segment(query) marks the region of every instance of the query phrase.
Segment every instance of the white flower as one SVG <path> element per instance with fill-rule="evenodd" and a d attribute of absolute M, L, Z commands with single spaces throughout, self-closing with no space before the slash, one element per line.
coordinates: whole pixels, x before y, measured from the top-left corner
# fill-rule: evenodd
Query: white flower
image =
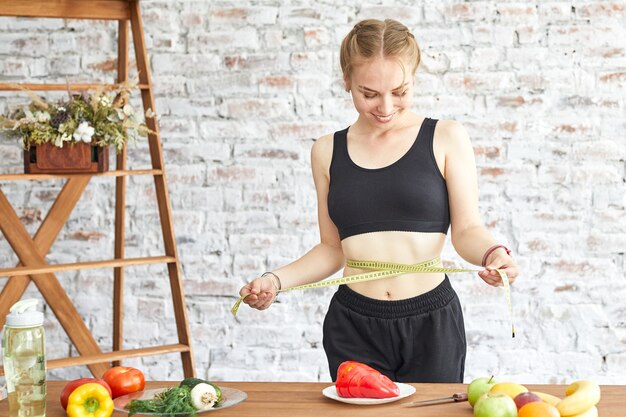
<path fill-rule="evenodd" d="M 89 126 L 89 123 L 85 121 L 80 123 L 78 127 L 73 134 L 73 137 L 78 141 L 82 141 L 86 143 L 90 143 L 93 135 L 95 131 L 93 127 Z"/>
<path fill-rule="evenodd" d="M 111 114 L 107 116 L 107 120 L 116 123 L 121 121 L 118 116 L 117 114 Z M 117 112 L 119 112 L 119 109 L 116 109 Z"/>
<path fill-rule="evenodd" d="M 134 114 L 134 110 L 132 106 L 129 104 L 125 104 L 123 108 L 123 111 L 126 116 L 130 116 Z"/>
<path fill-rule="evenodd" d="M 62 135 L 58 135 L 54 138 L 53 142 L 54 146 L 61 148 L 63 147 L 63 137 Z"/>
<path fill-rule="evenodd" d="M 25 118 L 27 123 L 35 122 L 36 120 L 35 116 L 33 114 L 30 110 L 26 109 L 24 109 Z"/>
<path fill-rule="evenodd" d="M 71 140 L 71 136 L 66 133 L 62 133 L 64 134 L 58 135 L 56 136 L 53 141 L 53 144 L 58 147 L 61 148 L 63 147 L 63 143 L 65 142 L 69 142 Z"/>
<path fill-rule="evenodd" d="M 104 95 L 100 98 L 100 104 L 104 107 L 110 107 L 112 103 L 111 100 L 108 96 Z"/>
<path fill-rule="evenodd" d="M 36 111 L 33 116 L 37 119 L 38 122 L 43 123 L 48 122 L 51 118 L 50 114 L 48 112 Z"/>

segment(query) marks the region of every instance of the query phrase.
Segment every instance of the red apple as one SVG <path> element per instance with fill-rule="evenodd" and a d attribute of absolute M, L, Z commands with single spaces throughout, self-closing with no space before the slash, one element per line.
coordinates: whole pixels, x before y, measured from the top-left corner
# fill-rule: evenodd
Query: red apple
<path fill-rule="evenodd" d="M 488 392 L 479 398 L 477 402 L 475 403 L 473 412 L 475 417 L 517 417 L 518 412 L 515 402 L 507 394 L 494 393 Z"/>
<path fill-rule="evenodd" d="M 515 397 L 514 400 L 518 410 L 522 408 L 525 404 L 532 402 L 541 402 L 542 400 L 538 395 L 532 392 L 522 392 Z"/>

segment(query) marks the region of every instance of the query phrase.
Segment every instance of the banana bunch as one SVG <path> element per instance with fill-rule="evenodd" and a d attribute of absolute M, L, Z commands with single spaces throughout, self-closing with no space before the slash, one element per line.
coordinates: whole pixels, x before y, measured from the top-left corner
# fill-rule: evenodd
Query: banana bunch
<path fill-rule="evenodd" d="M 600 388 L 598 384 L 592 381 L 586 380 L 580 380 L 574 382 L 567 387 L 566 392 L 566 397 L 555 403 L 557 409 L 562 417 L 598 417 L 598 412 L 596 405 L 600 400 L 601 396 Z"/>
<path fill-rule="evenodd" d="M 544 401 L 556 407 L 561 417 L 598 417 L 598 411 L 596 405 L 600 400 L 600 388 L 598 384 L 592 381 L 586 380 L 580 380 L 574 382 L 567 387 L 566 392 L 566 397 L 562 399 L 553 395 L 536 391 L 532 391 Z"/>
<path fill-rule="evenodd" d="M 544 402 L 545 402 L 554 406 L 562 400 L 558 397 L 553 395 L 541 392 L 535 391 L 531 391 L 534 393 Z"/>

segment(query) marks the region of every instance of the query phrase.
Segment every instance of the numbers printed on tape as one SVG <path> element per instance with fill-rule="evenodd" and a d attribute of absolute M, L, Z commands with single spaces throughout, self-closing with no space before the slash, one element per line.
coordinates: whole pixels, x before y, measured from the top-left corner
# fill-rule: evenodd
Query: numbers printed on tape
<path fill-rule="evenodd" d="M 313 283 L 283 289 L 278 292 L 311 289 L 361 282 L 377 280 L 410 273 L 447 273 L 470 272 L 478 272 L 481 270 L 473 269 L 451 268 L 440 267 L 441 261 L 438 257 L 427 261 L 415 264 L 401 264 L 388 262 L 372 261 L 363 261 L 347 260 L 346 266 L 356 268 L 372 270 L 372 272 L 368 272 L 351 276 L 329 279 Z M 508 307 L 511 326 L 512 337 L 516 337 L 513 322 L 512 306 L 510 294 L 510 283 L 505 270 L 496 269 L 502 280 L 505 292 L 505 299 Z M 231 309 L 232 314 L 235 316 L 240 305 L 247 296 L 238 299 Z"/>

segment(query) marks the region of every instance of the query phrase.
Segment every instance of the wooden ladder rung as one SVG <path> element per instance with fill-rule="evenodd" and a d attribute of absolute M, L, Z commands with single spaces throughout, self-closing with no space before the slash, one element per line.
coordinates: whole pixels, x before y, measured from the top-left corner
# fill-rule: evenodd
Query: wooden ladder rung
<path fill-rule="evenodd" d="M 123 267 L 135 265 L 140 265 L 164 263 L 176 263 L 177 259 L 172 256 L 152 256 L 147 257 L 105 260 L 62 264 L 51 264 L 35 267 L 23 266 L 19 266 L 12 268 L 6 268 L 0 269 L 0 277 L 5 276 L 16 276 L 58 272 L 74 270 L 114 267 Z"/>
<path fill-rule="evenodd" d="M 111 88 L 114 88 L 116 84 L 93 83 L 77 84 L 52 84 L 30 83 L 17 83 L 13 84 L 5 83 L 0 83 L 0 91 L 20 91 L 21 89 L 25 89 L 33 91 L 68 91 L 68 89 L 73 92 L 94 90 L 103 86 Z M 150 87 L 146 84 L 138 84 L 136 87 L 142 90 L 148 90 Z"/>
<path fill-rule="evenodd" d="M 2 9 L 3 16 L 31 17 L 46 18 L 60 18 L 116 20 L 126 20 L 130 19 L 130 9 L 128 0 L 92 0 L 88 1 L 80 0 L 59 0 L 36 3 L 30 0 L 12 0 L 3 2 Z"/>
<path fill-rule="evenodd" d="M 40 180 L 53 179 L 66 178 L 83 175 L 91 177 L 116 177 L 140 175 L 163 175 L 163 170 L 159 169 L 136 169 L 134 170 L 114 170 L 100 173 L 78 174 L 25 174 L 21 173 L 11 174 L 0 174 L 0 181 L 4 180 L 8 181 L 21 180 Z"/>
<path fill-rule="evenodd" d="M 51 369 L 73 366 L 77 366 L 116 361 L 128 358 L 160 355 L 164 354 L 186 352 L 190 352 L 190 347 L 183 344 L 170 344 L 144 348 L 129 349 L 90 355 L 82 355 L 82 356 L 48 360 L 46 368 Z M 0 366 L 0 375 L 4 375 L 4 369 Z"/>

